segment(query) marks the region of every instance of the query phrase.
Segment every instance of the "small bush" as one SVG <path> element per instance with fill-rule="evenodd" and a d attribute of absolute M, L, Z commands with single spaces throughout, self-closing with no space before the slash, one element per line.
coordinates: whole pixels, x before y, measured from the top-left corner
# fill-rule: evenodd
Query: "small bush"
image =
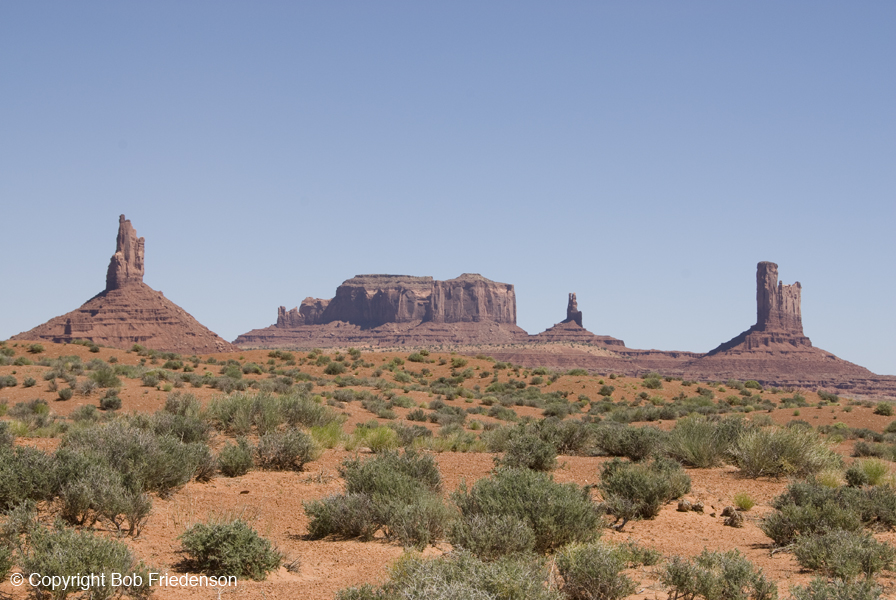
<path fill-rule="evenodd" d="M 38 343 L 28 345 L 27 352 L 34 354 L 38 354 L 44 352 L 45 349 L 43 345 Z"/>
<path fill-rule="evenodd" d="M 244 475 L 249 472 L 254 465 L 253 455 L 254 449 L 247 439 L 243 438 L 239 438 L 236 444 L 227 444 L 221 450 L 218 456 L 218 462 L 222 474 L 228 477 L 235 477 Z"/>
<path fill-rule="evenodd" d="M 668 438 L 667 449 L 668 454 L 687 465 L 702 468 L 717 466 L 725 461 L 747 427 L 743 419 L 735 416 L 718 422 L 701 415 L 690 415 L 677 421 Z"/>
<path fill-rule="evenodd" d="M 500 469 L 491 477 L 478 480 L 468 492 L 464 483 L 452 494 L 452 498 L 459 508 L 464 519 L 469 520 L 476 515 L 513 517 L 528 524 L 535 537 L 535 551 L 546 552 L 572 542 L 587 542 L 597 537 L 600 518 L 586 491 L 574 484 L 559 484 L 546 474 L 526 469 Z"/>
<path fill-rule="evenodd" d="M 26 377 L 23 381 L 23 387 L 28 388 L 35 386 L 37 382 L 34 378 L 30 377 Z"/>
<path fill-rule="evenodd" d="M 527 468 L 539 471 L 550 471 L 557 467 L 557 453 L 553 445 L 543 440 L 535 434 L 521 432 L 513 434 L 508 441 L 504 457 L 495 459 L 496 465 L 500 467 L 517 468 Z"/>
<path fill-rule="evenodd" d="M 702 553 L 690 561 L 679 556 L 673 557 L 661 573 L 661 582 L 678 598 L 703 598 L 707 600 L 772 600 L 777 598 L 777 587 L 775 583 L 766 578 L 761 569 L 757 570 L 737 549 L 723 553 L 704 549 Z"/>
<path fill-rule="evenodd" d="M 106 582 L 111 582 L 112 573 L 128 574 L 135 573 L 142 576 L 142 586 L 126 586 L 114 588 L 107 583 L 106 587 L 91 588 L 91 598 L 104 599 L 126 594 L 133 597 L 143 597 L 149 595 L 148 570 L 135 560 L 126 544 L 85 531 L 78 531 L 71 529 L 48 529 L 38 526 L 28 532 L 28 549 L 20 558 L 20 565 L 26 580 L 33 574 L 40 574 L 42 580 L 55 577 L 70 577 L 85 573 L 105 576 Z M 66 589 L 53 589 L 39 584 L 34 592 L 51 594 L 54 599 L 61 600 L 82 590 L 72 585 Z"/>
<path fill-rule="evenodd" d="M 535 535 L 528 523 L 513 515 L 494 515 L 474 514 L 468 518 L 456 519 L 449 535 L 449 540 L 454 547 L 469 551 L 481 560 L 492 561 L 506 555 L 530 553 L 535 546 Z"/>
<path fill-rule="evenodd" d="M 758 428 L 748 431 L 741 436 L 732 450 L 732 455 L 736 464 L 747 477 L 772 476 L 806 476 L 816 474 L 828 468 L 839 467 L 843 461 L 815 431 L 799 427 L 790 428 Z"/>
<path fill-rule="evenodd" d="M 310 436 L 296 429 L 288 429 L 284 431 L 272 431 L 261 436 L 256 451 L 258 465 L 263 469 L 272 470 L 290 470 L 301 471 L 306 463 L 314 459 L 317 453 L 315 443 Z"/>
<path fill-rule="evenodd" d="M 881 600 L 883 590 L 873 580 L 861 579 L 854 581 L 833 580 L 829 581 L 820 577 L 812 580 L 807 587 L 791 587 L 792 600 Z"/>
<path fill-rule="evenodd" d="M 876 414 L 886 416 L 893 416 L 894 412 L 892 404 L 886 402 L 882 402 L 877 404 L 873 412 Z"/>
<path fill-rule="evenodd" d="M 264 580 L 269 572 L 278 569 L 283 555 L 268 540 L 263 538 L 242 519 L 209 524 L 202 523 L 196 524 L 179 537 L 184 550 L 198 570 L 213 575 L 232 575 L 238 577 L 248 577 L 255 580 Z"/>
<path fill-rule="evenodd" d="M 663 453 L 669 434 L 654 427 L 633 427 L 610 423 L 602 423 L 594 429 L 595 445 L 605 454 L 611 456 L 624 456 L 636 462 Z"/>
<path fill-rule="evenodd" d="M 69 400 L 73 397 L 74 393 L 74 389 L 70 388 L 65 388 L 59 389 L 57 393 L 59 400 L 65 401 Z"/>
<path fill-rule="evenodd" d="M 114 370 L 109 367 L 104 367 L 93 371 L 90 375 L 90 379 L 96 383 L 100 388 L 117 388 L 121 386 L 121 381 L 115 374 Z"/>
<path fill-rule="evenodd" d="M 621 529 L 628 520 L 638 518 L 651 519 L 658 515 L 663 504 L 680 497 L 690 491 L 691 485 L 690 478 L 679 463 L 668 459 L 657 459 L 650 463 L 630 463 L 615 459 L 603 466 L 599 487 L 604 499 L 604 505 L 608 513 L 613 514 L 617 521 L 622 520 Z"/>
<path fill-rule="evenodd" d="M 754 505 L 755 507 L 755 502 L 752 497 L 748 494 L 744 492 L 740 492 L 735 494 L 733 500 L 735 505 L 738 510 L 743 511 L 749 511 Z"/>
<path fill-rule="evenodd" d="M 110 410 L 117 410 L 121 408 L 122 404 L 121 398 L 116 395 L 106 396 L 100 399 L 99 403 L 100 409 L 105 411 Z"/>
<path fill-rule="evenodd" d="M 534 560 L 528 557 L 508 557 L 492 562 L 482 562 L 468 552 L 461 551 L 434 558 L 424 558 L 418 555 L 406 554 L 396 562 L 392 569 L 390 580 L 378 589 L 366 584 L 360 587 L 346 589 L 337 593 L 336 600 L 384 600 L 392 598 L 401 598 L 407 600 L 487 600 L 561 600 L 563 596 L 548 585 L 548 572 L 542 561 Z"/>
<path fill-rule="evenodd" d="M 323 372 L 327 375 L 338 375 L 342 374 L 346 372 L 346 368 L 343 362 L 332 361 L 328 363 Z"/>
<path fill-rule="evenodd" d="M 568 546 L 557 554 L 557 567 L 563 579 L 562 591 L 569 600 L 619 600 L 633 593 L 637 588 L 634 582 L 621 572 L 627 567 L 626 563 L 614 549 L 599 542 L 585 545 L 575 544 Z"/>
<path fill-rule="evenodd" d="M 851 580 L 863 575 L 870 578 L 880 571 L 892 568 L 896 555 L 896 549 L 884 542 L 877 541 L 869 533 L 850 531 L 836 530 L 821 535 L 801 536 L 797 538 L 793 552 L 802 567 L 809 569 L 821 571 L 826 575 L 846 580 Z"/>
<path fill-rule="evenodd" d="M 845 477 L 849 486 L 880 485 L 889 472 L 889 468 L 886 462 L 875 458 L 866 459 L 856 461 L 845 471 Z"/>

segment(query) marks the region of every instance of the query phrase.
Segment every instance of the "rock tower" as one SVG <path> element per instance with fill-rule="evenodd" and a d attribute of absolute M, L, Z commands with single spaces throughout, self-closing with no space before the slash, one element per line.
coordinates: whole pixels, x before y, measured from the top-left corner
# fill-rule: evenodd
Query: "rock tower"
<path fill-rule="evenodd" d="M 12 339 L 70 342 L 76 339 L 90 340 L 102 345 L 126 349 L 136 343 L 155 350 L 185 353 L 203 353 L 233 351 L 233 346 L 203 326 L 184 310 L 144 283 L 144 238 L 138 237 L 130 221 L 120 215 L 115 254 L 111 257 L 106 276 L 106 288 L 77 309 L 13 337 Z"/>

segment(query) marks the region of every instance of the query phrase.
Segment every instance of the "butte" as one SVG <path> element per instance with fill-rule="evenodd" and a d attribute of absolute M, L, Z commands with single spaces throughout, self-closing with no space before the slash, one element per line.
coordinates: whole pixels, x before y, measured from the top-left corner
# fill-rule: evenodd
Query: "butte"
<path fill-rule="evenodd" d="M 17 340 L 41 340 L 60 343 L 67 343 L 80 339 L 115 348 L 130 349 L 134 343 L 159 351 L 182 353 L 200 353 L 227 352 L 235 350 L 230 344 L 202 325 L 184 310 L 144 283 L 144 238 L 138 238 L 131 222 L 120 215 L 116 250 L 111 258 L 106 277 L 106 288 L 79 308 L 11 338 Z"/>

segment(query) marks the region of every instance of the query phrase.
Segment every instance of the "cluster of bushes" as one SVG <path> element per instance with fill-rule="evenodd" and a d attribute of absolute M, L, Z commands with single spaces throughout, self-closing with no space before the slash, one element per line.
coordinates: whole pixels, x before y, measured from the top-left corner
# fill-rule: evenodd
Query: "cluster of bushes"
<path fill-rule="evenodd" d="M 395 539 L 407 546 L 424 547 L 442 536 L 450 514 L 439 494 L 441 490 L 441 477 L 433 457 L 409 451 L 401 453 L 390 451 L 378 454 L 372 459 L 362 461 L 358 458 L 345 460 L 340 467 L 340 473 L 346 480 L 346 493 L 304 503 L 305 510 L 309 517 L 309 533 L 313 539 L 334 535 L 349 538 L 370 539 L 378 531 L 383 530 L 388 539 Z"/>

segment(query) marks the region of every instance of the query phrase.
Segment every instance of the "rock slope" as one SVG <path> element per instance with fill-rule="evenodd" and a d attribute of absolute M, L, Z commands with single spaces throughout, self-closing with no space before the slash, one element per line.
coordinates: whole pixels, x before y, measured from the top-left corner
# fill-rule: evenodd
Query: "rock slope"
<path fill-rule="evenodd" d="M 233 351 L 233 346 L 203 326 L 184 310 L 144 283 L 144 238 L 139 238 L 130 222 L 121 214 L 115 252 L 111 258 L 106 277 L 106 289 L 75 310 L 13 337 L 18 340 L 45 340 L 55 342 L 70 342 L 76 339 L 90 340 L 98 344 L 119 348 L 129 348 L 136 343 L 155 350 L 183 353 L 201 353 Z"/>

